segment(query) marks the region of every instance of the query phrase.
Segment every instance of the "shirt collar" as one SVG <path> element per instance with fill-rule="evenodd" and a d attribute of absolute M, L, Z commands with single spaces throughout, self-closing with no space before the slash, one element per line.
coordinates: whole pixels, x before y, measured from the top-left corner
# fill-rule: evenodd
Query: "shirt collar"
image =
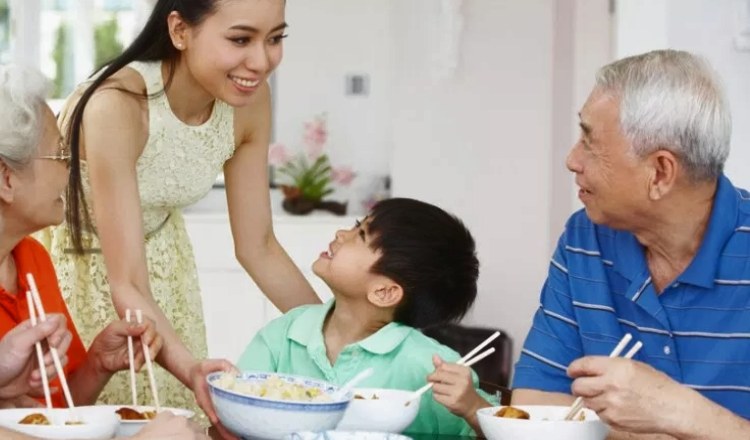
<path fill-rule="evenodd" d="M 323 336 L 323 322 L 335 303 L 334 299 L 324 304 L 310 307 L 297 317 L 290 327 L 288 338 L 306 347 L 324 345 Z M 363 349 L 374 354 L 380 355 L 389 353 L 396 349 L 409 335 L 414 329 L 406 325 L 395 322 L 391 322 L 370 336 L 352 345 L 357 345 Z"/>
<path fill-rule="evenodd" d="M 711 212 L 704 236 L 698 251 L 690 264 L 683 273 L 678 276 L 677 281 L 706 288 L 712 288 L 722 251 L 729 239 L 736 230 L 739 211 L 739 201 L 740 195 L 729 179 L 722 174 L 719 178 Z M 633 234 L 627 231 L 616 231 L 616 236 L 615 270 L 628 279 L 633 280 L 649 276 L 647 263 L 644 249 Z"/>
<path fill-rule="evenodd" d="M 712 288 L 723 249 L 730 238 L 735 232 L 739 214 L 740 195 L 729 179 L 722 174 L 719 179 L 713 203 L 712 212 L 702 242 L 696 255 L 688 267 L 678 278 L 679 282 L 687 283 L 707 288 Z"/>

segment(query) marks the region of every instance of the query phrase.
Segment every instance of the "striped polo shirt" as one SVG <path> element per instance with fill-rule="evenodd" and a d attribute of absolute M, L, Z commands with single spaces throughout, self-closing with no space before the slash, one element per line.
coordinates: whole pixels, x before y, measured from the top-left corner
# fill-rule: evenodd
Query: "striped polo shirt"
<path fill-rule="evenodd" d="M 582 209 L 569 219 L 550 264 L 548 276 L 541 293 L 541 302 L 516 366 L 513 387 L 570 394 L 571 379 L 566 375 L 566 368 L 574 359 L 589 355 L 608 355 L 626 332 L 645 344 L 635 358 L 667 374 L 676 381 L 696 390 L 708 398 L 746 418 L 750 418 L 750 193 L 736 187 L 723 175 L 719 179 L 709 222 L 698 252 L 686 270 L 658 295 L 652 283 L 643 248 L 631 233 L 593 224 Z"/>

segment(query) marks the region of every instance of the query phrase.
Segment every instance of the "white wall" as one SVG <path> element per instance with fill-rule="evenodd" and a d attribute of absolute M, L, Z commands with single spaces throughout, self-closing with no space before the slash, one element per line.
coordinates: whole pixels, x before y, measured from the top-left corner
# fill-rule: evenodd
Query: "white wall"
<path fill-rule="evenodd" d="M 750 123 L 750 69 L 750 51 L 741 52 L 735 49 L 733 40 L 740 27 L 737 20 L 747 5 L 746 0 L 644 0 L 634 2 L 621 0 L 618 4 L 618 36 L 617 53 L 619 57 L 665 47 L 690 51 L 705 56 L 721 76 L 730 102 L 733 116 L 732 148 L 726 167 L 726 172 L 736 185 L 750 189 Z M 664 10 L 664 20 L 651 21 L 648 27 L 644 28 L 642 18 L 653 12 L 654 8 Z M 619 13 L 625 7 L 625 13 Z"/>
<path fill-rule="evenodd" d="M 436 83 L 431 82 L 432 61 L 429 50 L 439 17 L 439 2 L 432 0 L 413 0 L 399 3 L 394 9 L 394 37 L 402 43 L 397 47 L 394 68 L 394 154 L 392 172 L 395 195 L 416 197 L 436 204 L 460 215 L 474 233 L 481 263 L 480 295 L 469 321 L 509 330 L 518 347 L 525 335 L 538 302 L 539 289 L 545 273 L 549 256 L 548 224 L 550 196 L 550 146 L 551 138 L 553 5 L 551 1 L 471 0 L 463 4 L 465 27 L 461 44 L 460 64 L 454 78 Z"/>
<path fill-rule="evenodd" d="M 389 84 L 391 37 L 390 22 L 390 0 L 303 0 L 287 2 L 286 19 L 290 26 L 285 44 L 285 57 L 277 72 L 275 100 L 275 139 L 291 148 L 302 148 L 303 124 L 317 114 L 324 112 L 328 114 L 329 141 L 326 147 L 335 166 L 348 165 L 360 174 L 360 182 L 374 175 L 385 175 L 389 172 L 392 147 L 389 107 Z M 345 76 L 352 73 L 369 75 L 370 92 L 368 96 L 345 96 Z"/>

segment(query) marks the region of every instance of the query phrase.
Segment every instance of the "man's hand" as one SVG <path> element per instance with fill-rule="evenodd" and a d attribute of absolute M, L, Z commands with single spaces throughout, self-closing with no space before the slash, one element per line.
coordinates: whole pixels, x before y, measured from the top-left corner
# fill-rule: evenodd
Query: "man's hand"
<path fill-rule="evenodd" d="M 44 356 L 44 367 L 41 371 L 36 361 L 35 346 L 36 342 L 43 342 L 46 351 L 48 345 L 57 348 L 63 365 L 67 362 L 66 352 L 73 337 L 68 330 L 65 317 L 60 314 L 49 314 L 45 322 L 41 322 L 33 328 L 29 321 L 24 321 L 9 332 L 0 341 L 0 399 L 10 399 L 30 392 L 35 389 L 41 387 L 41 373 L 51 376 L 55 373 L 51 355 L 48 351 Z"/>
<path fill-rule="evenodd" d="M 190 374 L 191 388 L 196 396 L 196 401 L 206 414 L 210 421 L 225 439 L 237 439 L 221 425 L 210 397 L 210 393 L 206 379 L 207 375 L 214 372 L 223 371 L 236 374 L 237 370 L 233 364 L 226 360 L 218 359 L 207 359 L 196 363 L 190 370 Z"/>
<path fill-rule="evenodd" d="M 97 371 L 107 374 L 111 374 L 129 368 L 129 360 L 127 340 L 128 335 L 134 337 L 134 365 L 137 372 L 145 362 L 141 341 L 145 342 L 149 348 L 150 354 L 153 360 L 159 352 L 163 344 L 162 338 L 157 334 L 154 322 L 149 319 L 145 319 L 143 324 L 129 323 L 124 320 L 114 321 L 97 335 L 88 351 L 88 356 L 92 358 Z"/>
<path fill-rule="evenodd" d="M 160 412 L 155 419 L 147 424 L 139 433 L 132 437 L 132 440 L 209 440 L 209 438 L 199 426 L 189 421 L 183 417 L 176 416 L 168 411 Z"/>
<path fill-rule="evenodd" d="M 635 433 L 659 433 L 668 434 L 680 431 L 686 417 L 689 417 L 686 404 L 692 396 L 688 389 L 646 364 L 628 359 L 588 356 L 575 361 L 568 367 L 568 375 L 575 379 L 572 385 L 572 394 L 583 397 L 583 404 L 596 412 L 600 418 L 615 429 Z"/>

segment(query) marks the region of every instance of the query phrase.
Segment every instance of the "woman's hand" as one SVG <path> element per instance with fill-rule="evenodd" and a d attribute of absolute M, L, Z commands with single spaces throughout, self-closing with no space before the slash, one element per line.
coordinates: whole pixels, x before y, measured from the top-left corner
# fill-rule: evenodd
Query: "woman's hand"
<path fill-rule="evenodd" d="M 132 440 L 208 440 L 210 439 L 199 426 L 182 417 L 176 416 L 168 411 L 160 412 L 154 420 L 150 422 L 136 435 L 132 437 Z"/>
<path fill-rule="evenodd" d="M 49 314 L 45 322 L 41 322 L 36 326 L 32 327 L 30 321 L 24 321 L 9 332 L 0 341 L 0 399 L 11 399 L 21 395 L 29 393 L 41 386 L 41 372 L 36 362 L 35 347 L 36 342 L 43 342 L 46 351 L 48 344 L 58 349 L 63 366 L 67 361 L 66 353 L 73 336 L 68 331 L 65 317 L 60 314 Z M 44 357 L 44 374 L 54 377 L 55 371 L 51 355 L 48 351 Z"/>
<path fill-rule="evenodd" d="M 96 370 L 102 373 L 111 374 L 129 368 L 129 360 L 127 340 L 128 335 L 134 337 L 134 364 L 136 371 L 140 370 L 145 361 L 141 340 L 148 346 L 152 361 L 161 349 L 163 342 L 162 338 L 156 331 L 155 323 L 151 320 L 145 317 L 143 324 L 129 323 L 124 320 L 114 321 L 97 335 L 89 349 L 88 356 L 92 358 Z"/>
<path fill-rule="evenodd" d="M 221 371 L 232 373 L 237 373 L 238 371 L 234 365 L 227 360 L 217 359 L 207 359 L 196 363 L 190 371 L 191 388 L 196 396 L 196 401 L 206 414 L 210 421 L 225 439 L 237 439 L 221 425 L 213 405 L 207 383 L 206 376 L 211 373 Z"/>

